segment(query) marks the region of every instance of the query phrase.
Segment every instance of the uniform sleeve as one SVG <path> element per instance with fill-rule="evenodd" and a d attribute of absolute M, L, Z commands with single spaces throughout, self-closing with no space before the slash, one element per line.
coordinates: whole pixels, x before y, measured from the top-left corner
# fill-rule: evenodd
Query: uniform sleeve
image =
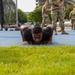
<path fill-rule="evenodd" d="M 45 0 L 48 2 L 49 4 L 49 0 Z"/>
<path fill-rule="evenodd" d="M 64 5 L 64 0 L 62 0 L 62 3 L 61 1 L 63 11 L 67 10 L 66 9 Z"/>
<path fill-rule="evenodd" d="M 69 19 L 71 19 L 72 11 L 71 11 L 69 15 Z"/>
<path fill-rule="evenodd" d="M 52 0 L 46 0 L 50 5 L 52 2 Z"/>
<path fill-rule="evenodd" d="M 44 15 L 45 9 L 44 5 L 42 8 L 42 15 Z"/>

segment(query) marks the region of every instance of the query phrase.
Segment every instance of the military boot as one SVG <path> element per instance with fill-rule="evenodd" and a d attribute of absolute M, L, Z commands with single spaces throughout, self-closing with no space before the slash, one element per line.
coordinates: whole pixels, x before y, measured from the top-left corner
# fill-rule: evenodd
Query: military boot
<path fill-rule="evenodd" d="M 73 24 L 71 27 L 72 31 L 73 29 Z"/>
<path fill-rule="evenodd" d="M 66 32 L 67 31 L 61 30 L 61 34 L 70 34 Z"/>
<path fill-rule="evenodd" d="M 57 35 L 57 31 L 55 26 L 54 29 L 54 34 Z"/>
<path fill-rule="evenodd" d="M 61 28 L 60 30 L 57 31 L 60 32 L 61 32 Z"/>
<path fill-rule="evenodd" d="M 57 31 L 54 31 L 54 34 L 57 35 Z"/>

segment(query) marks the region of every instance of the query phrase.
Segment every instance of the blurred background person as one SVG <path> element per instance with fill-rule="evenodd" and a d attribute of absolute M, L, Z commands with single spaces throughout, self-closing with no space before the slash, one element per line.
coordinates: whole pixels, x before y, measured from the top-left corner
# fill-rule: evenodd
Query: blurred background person
<path fill-rule="evenodd" d="M 50 24 L 49 13 L 50 9 L 49 11 L 48 5 L 49 5 L 48 1 L 45 1 L 45 3 L 42 8 L 42 22 L 41 27 L 48 26 L 46 25 Z"/>
<path fill-rule="evenodd" d="M 75 6 L 71 12 L 70 11 L 69 17 L 71 21 L 72 27 L 71 25 L 72 30 L 75 30 Z"/>

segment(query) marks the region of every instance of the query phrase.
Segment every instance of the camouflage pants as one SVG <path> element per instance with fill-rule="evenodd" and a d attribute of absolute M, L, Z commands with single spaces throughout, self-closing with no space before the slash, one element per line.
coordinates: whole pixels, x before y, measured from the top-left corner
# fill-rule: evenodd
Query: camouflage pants
<path fill-rule="evenodd" d="M 42 17 L 42 27 L 44 27 L 46 25 L 50 24 L 50 21 L 49 16 L 45 16 L 47 17 Z"/>
<path fill-rule="evenodd" d="M 51 13 L 52 11 L 51 16 L 52 20 L 52 24 L 56 29 L 57 23 L 57 19 L 59 22 L 59 27 L 60 25 L 61 29 L 64 29 L 64 16 L 63 12 L 64 14 L 63 10 L 52 10 Z"/>
<path fill-rule="evenodd" d="M 75 19 L 71 20 L 72 25 L 72 29 L 75 30 Z"/>

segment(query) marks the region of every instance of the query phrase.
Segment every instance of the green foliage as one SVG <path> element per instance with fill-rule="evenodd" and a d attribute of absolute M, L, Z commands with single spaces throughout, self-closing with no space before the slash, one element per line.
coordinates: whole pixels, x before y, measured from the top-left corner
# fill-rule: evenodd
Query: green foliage
<path fill-rule="evenodd" d="M 31 21 L 29 22 L 34 22 L 34 12 L 30 12 L 28 16 L 27 17 L 28 22 Z"/>
<path fill-rule="evenodd" d="M 28 21 L 32 21 L 33 22 L 34 21 L 36 23 L 41 23 L 42 21 L 42 10 L 41 12 L 42 8 L 43 7 L 40 7 L 36 8 L 33 12 L 29 13 L 28 18 L 27 17 Z"/>
<path fill-rule="evenodd" d="M 27 16 L 26 15 L 22 10 L 18 9 L 18 18 L 19 22 L 27 22 Z"/>
<path fill-rule="evenodd" d="M 31 46 L 33 47 L 29 46 L 31 47 L 27 46 L 29 47 L 3 47 L 5 48 L 1 47 L 0 48 L 0 75 L 75 75 L 75 46 L 42 46 L 44 47 L 40 46 Z"/>
<path fill-rule="evenodd" d="M 27 18 L 28 21 L 31 21 L 37 23 L 41 23 L 42 21 L 42 7 L 41 6 L 37 8 L 32 12 L 30 12 Z M 69 19 L 69 15 L 72 10 L 74 6 L 70 6 L 66 7 L 65 15 L 65 19 Z M 52 22 L 51 15 L 49 11 L 49 16 L 51 24 Z"/>
<path fill-rule="evenodd" d="M 28 21 L 31 21 L 37 23 L 41 23 L 42 21 L 42 7 L 41 6 L 39 7 L 34 10 L 34 11 L 29 13 L 28 18 L 27 16 Z M 49 11 L 49 13 L 50 23 L 52 21 L 51 16 Z"/>

